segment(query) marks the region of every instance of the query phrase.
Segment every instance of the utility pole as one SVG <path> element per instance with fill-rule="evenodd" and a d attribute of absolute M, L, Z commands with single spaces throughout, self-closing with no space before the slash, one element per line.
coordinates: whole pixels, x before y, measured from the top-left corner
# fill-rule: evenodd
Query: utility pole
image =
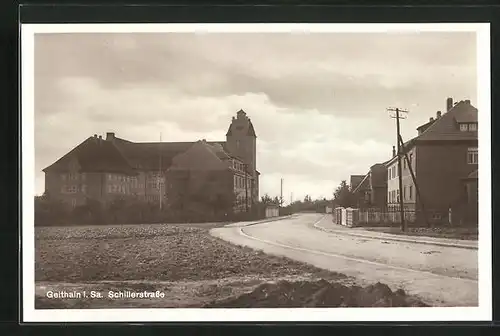
<path fill-rule="evenodd" d="M 401 162 L 402 150 L 402 146 L 400 142 L 401 135 L 400 134 L 400 119 L 405 119 L 408 111 L 403 109 L 390 107 L 386 109 L 390 114 L 391 117 L 396 119 L 396 129 L 397 133 L 396 137 L 397 143 L 397 157 L 399 188 L 399 204 L 401 220 L 401 229 L 404 233 L 406 230 L 406 225 L 404 213 L 404 206 L 402 176 L 402 167 Z"/>
<path fill-rule="evenodd" d="M 279 205 L 279 207 L 282 207 L 283 199 L 283 178 L 281 178 L 280 196 Z"/>
<path fill-rule="evenodd" d="M 160 212 L 162 209 L 163 198 L 162 189 L 162 175 L 163 177 L 162 170 L 162 155 L 161 148 L 162 138 L 162 134 L 160 131 L 160 137 L 159 156 L 159 172 L 158 176 L 159 186 L 159 206 Z"/>

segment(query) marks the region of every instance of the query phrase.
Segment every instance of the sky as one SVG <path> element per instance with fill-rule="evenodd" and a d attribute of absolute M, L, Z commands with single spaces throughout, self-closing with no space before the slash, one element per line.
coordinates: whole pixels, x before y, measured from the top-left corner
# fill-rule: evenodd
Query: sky
<path fill-rule="evenodd" d="M 475 33 L 459 32 L 427 33 L 135 33 L 79 33 L 35 34 L 35 144 L 36 194 L 44 192 L 44 175 L 42 170 L 93 134 L 115 132 L 117 137 L 138 142 L 159 141 L 161 132 L 163 141 L 223 140 L 232 117 L 242 108 L 251 119 L 257 135 L 257 169 L 261 172 L 260 195 L 279 196 L 282 177 L 284 201 L 303 199 L 307 194 L 314 198 L 332 198 L 333 192 L 343 179 L 349 181 L 349 176 L 366 174 L 371 165 L 389 160 L 396 141 L 395 120 L 386 112 L 386 107 L 400 107 L 409 111 L 406 119 L 401 121 L 401 130 L 404 141 L 417 135 L 416 128 L 445 109 L 447 96 L 457 101 L 468 99 L 475 105 L 477 96 L 476 43 Z"/>

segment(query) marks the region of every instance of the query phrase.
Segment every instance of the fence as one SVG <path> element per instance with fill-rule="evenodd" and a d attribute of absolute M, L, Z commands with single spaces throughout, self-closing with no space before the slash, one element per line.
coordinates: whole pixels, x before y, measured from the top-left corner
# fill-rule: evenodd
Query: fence
<path fill-rule="evenodd" d="M 332 221 L 337 224 L 349 227 L 358 226 L 397 226 L 401 225 L 401 213 L 397 207 L 387 208 L 389 209 L 367 208 L 358 209 L 350 208 L 334 208 Z M 447 211 L 429 210 L 425 212 L 420 211 L 416 211 L 413 209 L 405 209 L 404 214 L 405 223 L 409 226 L 436 226 L 449 225 L 451 221 L 451 214 Z"/>

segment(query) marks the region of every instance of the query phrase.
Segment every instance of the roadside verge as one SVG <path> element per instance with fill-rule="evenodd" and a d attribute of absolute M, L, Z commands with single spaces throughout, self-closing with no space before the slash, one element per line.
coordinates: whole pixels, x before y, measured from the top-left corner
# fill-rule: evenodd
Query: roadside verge
<path fill-rule="evenodd" d="M 414 236 L 402 237 L 397 235 L 386 233 L 363 230 L 358 228 L 339 228 L 337 229 L 325 226 L 322 220 L 314 224 L 313 227 L 319 230 L 332 233 L 351 236 L 361 238 L 387 240 L 421 244 L 438 246 L 459 248 L 477 250 L 478 248 L 477 241 L 458 241 L 453 239 L 429 237 L 418 237 Z"/>

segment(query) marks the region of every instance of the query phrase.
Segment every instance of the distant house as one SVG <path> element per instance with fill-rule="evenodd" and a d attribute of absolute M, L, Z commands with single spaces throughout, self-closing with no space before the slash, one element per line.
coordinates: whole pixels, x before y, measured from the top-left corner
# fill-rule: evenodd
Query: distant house
<path fill-rule="evenodd" d="M 256 134 L 252 123 L 244 111 L 240 110 L 232 120 L 226 135 L 226 141 L 209 142 L 204 140 L 193 142 L 133 142 L 116 137 L 114 133 L 108 132 L 105 139 L 96 135 L 89 137 L 61 158 L 43 170 L 45 174 L 45 191 L 53 197 L 64 201 L 74 206 L 82 204 L 89 198 L 105 203 L 118 198 L 135 198 L 149 202 L 170 201 L 182 194 L 181 188 L 187 188 L 195 193 L 211 193 L 208 198 L 221 197 L 222 190 L 227 197 L 235 195 L 238 209 L 245 209 L 245 203 L 257 202 L 259 197 L 259 173 L 256 169 Z"/>
<path fill-rule="evenodd" d="M 476 193 L 468 189 L 477 188 L 477 184 L 469 182 L 474 180 L 474 171 L 477 180 L 478 158 L 478 111 L 467 99 L 454 104 L 452 98 L 448 98 L 445 113 L 437 112 L 435 118 L 430 118 L 429 122 L 417 128 L 419 135 L 405 143 L 402 150 L 408 156 L 409 164 L 413 170 L 422 199 L 422 203 L 417 197 L 417 190 L 410 173 L 409 167 L 406 159 L 402 160 L 402 170 L 403 190 L 402 195 L 399 194 L 398 167 L 396 155 L 384 164 L 387 169 L 387 198 L 388 206 L 398 206 L 400 197 L 403 197 L 404 207 L 410 209 L 424 209 L 445 213 L 451 208 L 455 214 L 461 213 L 468 202 L 468 195 Z"/>
<path fill-rule="evenodd" d="M 356 207 L 361 208 L 373 207 L 374 208 L 383 209 L 386 207 L 387 199 L 387 167 L 382 163 L 371 166 L 369 171 L 353 190 L 353 192 L 355 199 Z"/>
<path fill-rule="evenodd" d="M 328 213 L 332 213 L 333 209 L 333 206 L 326 206 L 325 209 L 325 213 L 330 214 Z"/>

